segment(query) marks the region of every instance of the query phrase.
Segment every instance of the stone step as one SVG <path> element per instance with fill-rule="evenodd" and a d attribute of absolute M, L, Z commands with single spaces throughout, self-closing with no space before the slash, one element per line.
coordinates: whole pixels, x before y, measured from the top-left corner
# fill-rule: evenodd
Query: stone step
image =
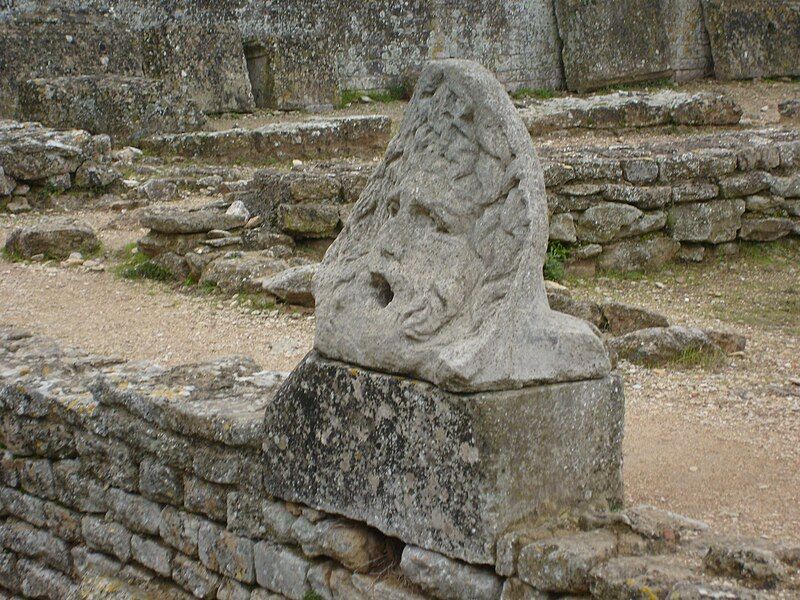
<path fill-rule="evenodd" d="M 586 128 L 591 129 L 607 129 L 672 125 L 709 126 L 735 125 L 739 123 L 742 113 L 741 108 L 724 95 L 709 93 L 688 94 L 671 90 L 662 90 L 654 93 L 634 92 L 624 92 L 586 97 L 565 97 L 539 101 L 528 101 L 518 112 L 532 136 L 564 129 Z"/>
<path fill-rule="evenodd" d="M 144 150 L 163 155 L 175 155 L 224 162 L 240 162 L 260 164 L 288 161 L 295 159 L 321 159 L 337 157 L 371 158 L 382 154 L 388 144 L 392 121 L 386 116 L 352 116 L 310 120 L 299 122 L 272 124 L 253 129 L 237 128 L 221 131 L 161 135 L 144 140 L 141 145 Z"/>

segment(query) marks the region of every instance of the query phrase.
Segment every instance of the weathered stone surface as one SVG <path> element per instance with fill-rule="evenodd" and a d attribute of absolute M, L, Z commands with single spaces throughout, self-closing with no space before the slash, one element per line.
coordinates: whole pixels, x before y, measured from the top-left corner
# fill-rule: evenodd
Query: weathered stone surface
<path fill-rule="evenodd" d="M 705 567 L 712 572 L 721 575 L 734 577 L 750 584 L 766 588 L 774 588 L 788 573 L 787 568 L 769 548 L 760 539 L 749 542 L 742 540 L 723 540 L 714 541 L 710 546 L 704 560 Z"/>
<path fill-rule="evenodd" d="M 9 235 L 4 246 L 8 252 L 27 258 L 40 254 L 57 259 L 65 259 L 73 252 L 80 252 L 85 255 L 93 252 L 98 249 L 100 244 L 94 231 L 91 227 L 74 219 L 62 217 L 51 217 L 40 220 L 37 224 L 15 229 Z"/>
<path fill-rule="evenodd" d="M 685 565 L 681 560 L 670 556 L 656 557 L 638 557 L 632 556 L 612 559 L 592 571 L 591 591 L 594 598 L 638 598 L 647 597 L 666 598 L 674 587 L 680 584 L 696 582 L 699 578 L 695 570 Z"/>
<path fill-rule="evenodd" d="M 590 573 L 593 567 L 611 557 L 617 549 L 617 539 L 613 533 L 601 530 L 591 532 L 581 533 L 538 541 L 523 547 L 518 560 L 518 570 L 520 578 L 535 588 L 546 591 L 566 593 L 584 593 L 589 590 L 590 580 Z"/>
<path fill-rule="evenodd" d="M 83 129 L 95 134 L 103 133 L 110 134 L 116 142 L 135 143 L 151 135 L 194 131 L 202 128 L 206 120 L 192 100 L 172 91 L 160 81 L 139 77 L 102 76 L 62 77 L 30 80 L 20 85 L 20 100 L 23 117 L 59 129 Z"/>
<path fill-rule="evenodd" d="M 176 470 L 151 460 L 144 459 L 140 464 L 139 485 L 141 493 L 154 501 L 181 505 L 183 500 L 183 488 L 182 475 Z"/>
<path fill-rule="evenodd" d="M 77 587 L 68 576 L 31 561 L 22 559 L 17 562 L 17 568 L 21 581 L 21 590 L 23 597 L 38 598 L 64 598 L 75 597 Z"/>
<path fill-rule="evenodd" d="M 198 553 L 198 534 L 202 519 L 195 515 L 178 510 L 172 507 L 166 507 L 162 510 L 159 531 L 160 537 L 168 544 L 184 554 L 196 557 Z"/>
<path fill-rule="evenodd" d="M 252 583 L 256 580 L 253 562 L 253 542 L 249 539 L 235 535 L 212 523 L 202 523 L 198 533 L 198 543 L 199 557 L 204 566 L 211 570 L 245 583 Z"/>
<path fill-rule="evenodd" d="M 194 512 L 198 512 L 218 521 L 224 521 L 227 513 L 227 509 L 226 498 L 227 492 L 224 487 L 192 477 L 188 477 L 184 479 L 184 501 L 186 508 Z"/>
<path fill-rule="evenodd" d="M 710 93 L 688 94 L 667 89 L 655 93 L 633 92 L 621 92 L 584 98 L 570 96 L 540 101 L 534 101 L 520 110 L 520 116 L 531 134 L 535 135 L 556 130 L 576 128 L 603 129 L 608 128 L 643 127 L 672 124 L 697 125 L 737 125 L 743 112 L 733 101 L 724 96 Z M 653 181 L 652 173 L 646 175 L 642 172 L 643 179 Z"/>
<path fill-rule="evenodd" d="M 735 200 L 723 200 L 701 203 L 687 203 L 674 206 L 669 211 L 669 220 L 672 237 L 677 240 L 695 242 L 707 242 L 716 244 L 734 240 L 741 225 L 741 218 L 745 210 L 745 201 L 741 199 Z"/>
<path fill-rule="evenodd" d="M 704 356 L 712 360 L 719 357 L 722 353 L 721 349 L 700 329 L 677 326 L 642 329 L 622 336 L 609 341 L 609 347 L 617 352 L 618 356 L 631 362 L 652 366 L 660 366 L 692 358 L 694 360 Z"/>
<path fill-rule="evenodd" d="M 179 554 L 175 556 L 172 575 L 173 580 L 191 593 L 196 597 L 209 600 L 214 598 L 219 582 L 219 576 L 213 573 L 196 561 Z"/>
<path fill-rule="evenodd" d="M 512 577 L 505 580 L 500 600 L 549 600 L 551 597 L 549 593 L 536 590 L 524 582 L 517 578 Z"/>
<path fill-rule="evenodd" d="M 359 369 L 310 354 L 292 374 L 268 408 L 265 418 L 265 482 L 268 493 L 365 522 L 390 535 L 470 561 L 490 562 L 494 541 L 507 525 L 554 508 L 579 504 L 588 498 L 618 503 L 620 493 L 620 442 L 623 405 L 620 388 L 614 378 L 534 387 L 516 391 L 453 395 L 425 383 Z M 424 465 L 419 462 L 420 451 L 427 457 Z M 569 431 L 581 432 L 578 437 L 564 434 Z M 525 450 L 508 453 L 509 446 Z"/>
<path fill-rule="evenodd" d="M 215 229 L 228 230 L 243 227 L 247 220 L 240 215 L 230 215 L 219 210 L 211 209 L 182 210 L 173 208 L 148 210 L 140 216 L 141 227 L 150 228 L 153 232 L 173 234 L 184 234 L 205 233 Z"/>
<path fill-rule="evenodd" d="M 674 258 L 681 246 L 678 241 L 662 236 L 642 240 L 636 239 L 624 240 L 604 248 L 602 253 L 598 258 L 598 265 L 601 269 L 613 271 L 644 271 L 659 268 Z"/>
<path fill-rule="evenodd" d="M 634 0 L 624 3 L 598 3 L 581 0 L 556 0 L 555 4 L 560 36 L 564 44 L 562 54 L 567 89 L 582 91 L 619 83 L 656 79 L 668 75 L 670 67 L 670 53 L 662 16 L 661 3 L 650 0 Z"/>
<path fill-rule="evenodd" d="M 637 330 L 655 327 L 668 327 L 669 325 L 667 318 L 660 314 L 637 307 L 620 303 L 612 302 L 602 304 L 602 312 L 605 318 L 610 332 L 614 335 L 623 335 Z"/>
<path fill-rule="evenodd" d="M 118 489 L 110 488 L 106 495 L 110 515 L 115 520 L 124 525 L 130 530 L 148 534 L 158 534 L 161 518 L 161 506 L 136 494 L 130 494 Z"/>
<path fill-rule="evenodd" d="M 575 299 L 566 293 L 548 293 L 548 301 L 552 310 L 568 314 L 587 321 L 599 329 L 602 329 L 605 325 L 605 318 L 600 305 L 595 302 Z"/>
<path fill-rule="evenodd" d="M 787 218 L 775 218 L 751 219 L 743 219 L 741 223 L 741 229 L 739 233 L 739 237 L 744 240 L 761 242 L 777 240 L 790 234 L 795 226 L 795 222 Z"/>
<path fill-rule="evenodd" d="M 134 535 L 131 541 L 131 554 L 133 559 L 142 565 L 165 577 L 171 576 L 171 563 L 173 555 L 172 551 L 158 543 L 152 540 Z"/>
<path fill-rule="evenodd" d="M 293 262 L 273 258 L 267 255 L 253 254 L 249 253 L 237 258 L 219 258 L 213 261 L 204 269 L 200 280 L 201 284 L 208 283 L 213 284 L 221 290 L 227 293 L 235 293 L 239 292 L 256 293 L 263 292 L 262 284 L 265 279 L 273 276 L 291 267 Z"/>
<path fill-rule="evenodd" d="M 121 525 L 97 517 L 87 516 L 82 519 L 82 530 L 83 536 L 89 546 L 115 556 L 123 563 L 131 557 L 131 533 Z"/>
<path fill-rule="evenodd" d="M 302 600 L 310 588 L 307 579 L 307 575 L 312 562 L 290 548 L 268 542 L 261 542 L 255 545 L 255 573 L 259 585 L 284 595 L 292 600 Z"/>
<path fill-rule="evenodd" d="M 183 22 L 173 22 L 161 26 L 145 30 L 142 37 L 143 69 L 145 75 L 166 81 L 183 97 L 191 98 L 204 113 L 249 112 L 256 108 L 247 71 L 241 33 L 234 24 L 216 22 L 208 25 L 196 25 Z M 170 130 L 163 129 L 164 134 Z"/>
<path fill-rule="evenodd" d="M 519 387 L 537 382 L 564 381 L 602 377 L 610 367 L 600 340 L 585 323 L 548 309 L 541 272 L 547 244 L 547 208 L 540 168 L 529 136 L 503 88 L 484 68 L 467 61 L 445 60 L 430 63 L 422 75 L 398 133 L 340 235 L 328 251 L 315 279 L 317 328 L 314 347 L 325 356 L 381 370 L 414 375 L 453 391 L 470 391 Z"/>
<path fill-rule="evenodd" d="M 4 519 L 4 523 L 0 527 L 0 546 L 23 556 L 34 558 L 41 561 L 45 564 L 67 574 L 71 572 L 72 564 L 68 546 L 64 541 L 57 538 L 48 531 L 36 528 L 24 522 L 11 519 Z"/>
<path fill-rule="evenodd" d="M 262 286 L 265 291 L 290 304 L 295 304 L 305 306 L 314 306 L 313 285 L 313 278 L 317 270 L 317 264 L 311 264 L 302 266 L 290 268 L 264 280 Z"/>
<path fill-rule="evenodd" d="M 384 150 L 390 134 L 391 124 L 389 117 L 379 116 L 357 116 L 325 119 L 316 119 L 295 123 L 286 123 L 273 124 L 254 129 L 235 129 L 220 131 L 162 135 L 144 140 L 139 144 L 143 149 L 162 154 L 177 154 L 189 157 L 198 157 L 223 161 L 243 161 L 261 164 L 268 160 L 279 160 L 332 158 L 337 156 L 371 158 Z"/>
<path fill-rule="evenodd" d="M 800 65 L 797 60 L 800 50 L 800 16 L 791 2 L 775 2 L 768 0 L 703 0 L 703 9 L 714 61 L 714 73 L 718 79 L 741 79 L 774 76 L 800 76 Z"/>
<path fill-rule="evenodd" d="M 725 352 L 729 354 L 736 352 L 741 352 L 745 350 L 747 342 L 745 336 L 732 332 L 705 329 L 704 331 L 707 336 Z"/>
<path fill-rule="evenodd" d="M 549 225 L 549 239 L 552 241 L 560 241 L 574 244 L 577 240 L 576 231 L 573 216 L 569 213 L 561 213 L 550 216 Z"/>
<path fill-rule="evenodd" d="M 424 590 L 443 600 L 460 600 L 466 598 L 477 600 L 496 600 L 500 595 L 502 588 L 502 580 L 490 570 L 458 562 L 440 554 L 412 546 L 405 546 L 400 565 L 401 572 L 410 581 L 418 585 Z"/>
<path fill-rule="evenodd" d="M 278 208 L 278 223 L 281 230 L 294 237 L 301 238 L 321 238 L 334 237 L 340 225 L 341 221 L 339 209 L 335 206 L 320 204 L 306 204 L 281 204 Z"/>
<path fill-rule="evenodd" d="M 577 221 L 577 236 L 580 241 L 591 243 L 605 243 L 622 238 L 641 235 L 663 228 L 667 222 L 667 214 L 662 212 L 645 213 L 633 206 L 626 204 L 611 202 L 604 202 L 591 207 L 582 213 Z"/>

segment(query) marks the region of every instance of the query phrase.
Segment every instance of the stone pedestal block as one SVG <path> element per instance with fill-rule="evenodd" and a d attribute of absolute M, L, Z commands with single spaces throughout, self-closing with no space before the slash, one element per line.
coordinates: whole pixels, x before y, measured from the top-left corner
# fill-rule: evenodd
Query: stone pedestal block
<path fill-rule="evenodd" d="M 266 491 L 273 495 L 359 520 L 410 543 L 474 563 L 494 563 L 495 542 L 504 533 L 519 525 L 596 502 L 617 505 L 623 501 L 621 472 L 624 400 L 620 381 L 614 375 L 592 380 L 528 387 L 512 391 L 454 394 L 420 381 L 364 369 L 326 359 L 312 351 L 292 374 L 266 408 L 264 453 Z"/>

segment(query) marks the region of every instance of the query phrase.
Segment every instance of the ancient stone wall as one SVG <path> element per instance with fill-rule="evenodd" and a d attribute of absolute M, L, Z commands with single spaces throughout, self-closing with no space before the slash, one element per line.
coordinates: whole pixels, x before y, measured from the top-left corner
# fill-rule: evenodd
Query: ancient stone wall
<path fill-rule="evenodd" d="M 506 535 L 497 547 L 493 565 L 473 565 L 393 539 L 366 525 L 272 497 L 264 492 L 263 413 L 284 377 L 262 370 L 248 359 L 221 359 L 210 363 L 165 369 L 149 363 L 126 363 L 58 347 L 52 341 L 10 328 L 0 328 L 0 577 L 0 598 L 17 595 L 48 599 L 121 597 L 134 598 L 261 600 L 463 599 L 508 600 L 589 593 L 602 598 L 642 597 L 645 592 L 664 598 L 672 591 L 682 597 L 757 598 L 747 586 L 784 590 L 796 584 L 799 547 L 757 540 L 725 539 L 709 534 L 704 524 L 650 507 L 634 507 L 618 512 L 588 512 Z"/>
<path fill-rule="evenodd" d="M 538 88 L 583 90 L 632 81 L 644 81 L 668 77 L 683 80 L 706 76 L 712 72 L 711 46 L 716 47 L 717 75 L 724 77 L 794 74 L 797 59 L 796 30 L 796 2 L 735 3 L 730 10 L 720 11 L 717 3 L 698 0 L 638 0 L 619 5 L 578 0 L 471 1 L 435 0 L 382 0 L 367 3 L 350 0 L 226 0 L 200 3 L 147 0 L 69 0 L 60 3 L 19 0 L 0 7 L 0 21 L 21 18 L 31 19 L 55 9 L 84 16 L 92 14 L 119 21 L 134 31 L 163 27 L 238 28 L 246 47 L 263 49 L 270 56 L 271 86 L 278 107 L 291 108 L 335 104 L 342 89 L 378 89 L 412 82 L 425 60 L 449 57 L 475 59 L 489 68 L 509 89 Z M 230 91 L 231 99 L 212 96 L 224 74 L 217 74 L 200 84 L 199 96 L 212 95 L 200 104 L 213 110 L 247 109 L 253 103 L 239 79 Z M 197 63 L 230 64 L 229 71 L 241 72 L 240 56 L 207 60 L 196 51 L 204 46 L 189 35 L 177 47 L 190 68 L 174 68 L 175 73 L 196 72 Z M 39 42 L 36 64 L 61 55 Z M 32 67 L 31 77 L 70 75 L 66 67 L 53 64 L 54 73 L 42 74 Z M 76 74 L 93 75 L 98 69 L 127 76 L 107 63 Z M 86 33 L 76 37 L 78 45 L 92 39 Z M 5 52 L 0 41 L 0 63 Z M 743 55 L 748 65 L 737 65 Z M 159 71 L 171 70 L 163 64 Z"/>

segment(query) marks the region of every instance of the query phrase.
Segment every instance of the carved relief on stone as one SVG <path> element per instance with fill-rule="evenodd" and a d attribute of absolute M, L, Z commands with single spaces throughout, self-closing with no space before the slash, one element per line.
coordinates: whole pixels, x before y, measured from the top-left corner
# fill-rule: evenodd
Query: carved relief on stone
<path fill-rule="evenodd" d="M 529 135 L 500 83 L 485 69 L 471 61 L 449 60 L 431 62 L 422 74 L 397 136 L 390 142 L 385 157 L 355 207 L 343 232 L 329 249 L 316 277 L 317 321 L 315 347 L 322 355 L 374 369 L 420 377 L 453 392 L 516 388 L 536 383 L 597 378 L 608 372 L 610 366 L 602 342 L 587 323 L 549 310 L 541 272 L 548 238 L 547 206 L 541 170 Z"/>

